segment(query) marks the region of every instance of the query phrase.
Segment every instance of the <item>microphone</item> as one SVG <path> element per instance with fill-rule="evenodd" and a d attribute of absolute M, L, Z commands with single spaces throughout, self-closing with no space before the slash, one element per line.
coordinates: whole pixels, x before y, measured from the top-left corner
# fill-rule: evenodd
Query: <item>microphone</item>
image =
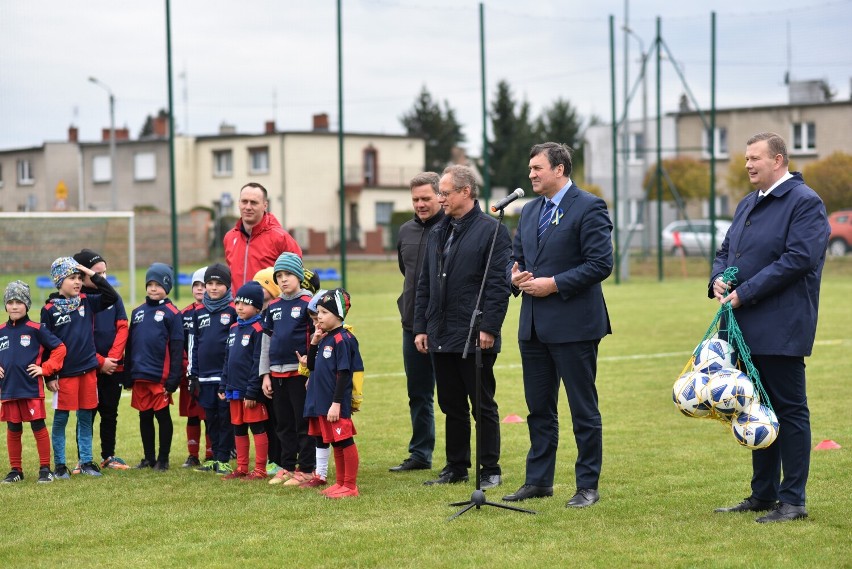
<path fill-rule="evenodd" d="M 502 210 L 514 201 L 524 196 L 525 194 L 524 190 L 520 188 L 517 188 L 510 194 L 498 202 L 491 206 L 491 211 L 496 212 Z"/>

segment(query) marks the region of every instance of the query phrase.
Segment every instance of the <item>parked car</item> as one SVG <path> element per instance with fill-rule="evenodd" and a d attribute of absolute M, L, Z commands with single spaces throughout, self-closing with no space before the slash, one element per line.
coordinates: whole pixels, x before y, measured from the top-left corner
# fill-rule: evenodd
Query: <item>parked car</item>
<path fill-rule="evenodd" d="M 831 230 L 829 238 L 828 251 L 829 255 L 836 256 L 841 256 L 852 250 L 852 210 L 840 210 L 829 215 L 829 223 Z"/>
<path fill-rule="evenodd" d="M 662 230 L 662 239 L 663 249 L 674 254 L 680 250 L 674 234 L 678 234 L 680 245 L 686 255 L 699 255 L 708 256 L 714 253 L 711 249 L 711 219 L 698 219 L 696 220 L 681 220 L 670 223 Z M 721 245 L 731 224 L 729 220 L 716 219 L 716 249 Z"/>

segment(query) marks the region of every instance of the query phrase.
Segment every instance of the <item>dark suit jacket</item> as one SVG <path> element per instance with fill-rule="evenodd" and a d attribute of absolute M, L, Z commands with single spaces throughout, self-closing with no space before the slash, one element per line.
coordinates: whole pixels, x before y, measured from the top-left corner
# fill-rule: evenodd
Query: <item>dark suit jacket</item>
<path fill-rule="evenodd" d="M 736 290 L 742 306 L 733 312 L 750 352 L 759 355 L 810 356 L 815 337 L 821 276 L 830 229 L 824 205 L 818 195 L 804 183 L 801 174 L 794 172 L 793 177 L 772 190 L 760 203 L 756 205 L 757 191 L 747 195 L 737 207 L 732 224 L 715 258 L 707 295 L 713 299 L 712 283 L 729 267 L 738 267 Z"/>
<path fill-rule="evenodd" d="M 542 196 L 524 205 L 514 240 L 512 257 L 507 272 L 510 283 L 512 262 L 518 261 L 520 271 L 529 270 L 535 277 L 555 277 L 559 292 L 542 298 L 523 294 L 519 328 L 519 340 L 530 340 L 534 325 L 536 336 L 544 343 L 560 343 L 599 339 L 612 332 L 601 284 L 613 270 L 613 252 L 611 238 L 612 224 L 604 201 L 572 184 L 555 210 L 562 214 L 557 224 L 550 223 L 543 236 L 541 243 L 537 243 L 537 228 L 544 201 Z M 516 296 L 520 292 L 513 288 L 513 292 Z"/>

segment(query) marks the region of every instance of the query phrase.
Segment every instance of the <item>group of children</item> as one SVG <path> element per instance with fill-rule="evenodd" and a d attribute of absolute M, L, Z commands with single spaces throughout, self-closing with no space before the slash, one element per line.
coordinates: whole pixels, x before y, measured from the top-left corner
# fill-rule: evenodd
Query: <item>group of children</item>
<path fill-rule="evenodd" d="M 85 249 L 73 257 L 57 258 L 50 270 L 56 288 L 42 309 L 40 326 L 27 318 L 31 303 L 29 287 L 21 281 L 10 282 L 3 295 L 9 321 L 0 326 L 0 420 L 7 422 L 7 441 L 11 470 L 2 483 L 23 481 L 22 455 L 23 422 L 32 424 L 40 460 L 39 483 L 69 478 L 71 473 L 101 476 L 100 468 L 130 468 L 115 453 L 116 418 L 122 386 L 132 390 L 131 406 L 137 410 L 144 457 L 136 467 L 167 471 L 174 429 L 170 412 L 172 394 L 180 388 L 179 411 L 186 418 L 188 457 L 183 466 L 222 475 L 224 479 L 261 480 L 305 488 L 328 486 L 321 492 L 331 499 L 357 496 L 358 455 L 352 416 L 353 377 L 364 372 L 358 342 L 344 322 L 351 300 L 345 289 L 319 290 L 319 281 L 296 254 L 286 253 L 232 294 L 229 268 L 219 263 L 197 270 L 192 278 L 193 302 L 181 311 L 167 298 L 175 279 L 170 266 L 156 262 L 146 271 L 146 299 L 127 316 L 121 299 L 106 279 L 106 263 L 98 253 Z M 69 470 L 66 464 L 65 433 L 71 410 L 77 413 L 78 466 Z M 99 467 L 92 457 L 94 414 L 101 413 L 102 460 Z M 54 418 L 50 437 L 46 430 L 45 389 L 53 393 Z M 332 448 L 335 462 L 335 484 L 327 485 L 327 468 Z M 249 470 L 250 430 L 255 444 L 254 466 Z M 201 421 L 206 431 L 204 462 L 201 458 Z M 51 439 L 56 469 L 49 469 Z"/>

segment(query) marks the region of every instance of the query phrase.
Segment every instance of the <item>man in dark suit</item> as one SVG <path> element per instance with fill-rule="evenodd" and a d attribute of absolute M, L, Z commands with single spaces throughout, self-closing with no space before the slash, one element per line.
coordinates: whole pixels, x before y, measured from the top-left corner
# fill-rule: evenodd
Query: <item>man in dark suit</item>
<path fill-rule="evenodd" d="M 480 412 L 476 427 L 480 434 L 481 489 L 493 488 L 501 483 L 500 454 L 500 428 L 497 402 L 494 398 L 496 387 L 493 367 L 501 346 L 500 332 L 508 307 L 510 289 L 504 273 L 510 256 L 511 244 L 507 229 L 481 210 L 477 202 L 478 190 L 475 172 L 467 166 L 453 165 L 445 169 L 439 183 L 439 197 L 445 216 L 430 231 L 416 293 L 413 331 L 415 346 L 422 354 L 431 353 L 433 357 L 439 407 L 446 417 L 445 427 L 447 463 L 437 478 L 424 483 L 428 485 L 466 482 L 471 464 L 470 425 L 471 407 L 476 408 L 479 398 Z M 485 280 L 480 308 L 482 315 L 479 335 L 468 343 L 471 319 L 484 276 Z M 482 351 L 481 389 L 477 393 L 474 345 L 477 341 Z M 497 232 L 492 261 L 486 274 L 485 268 L 495 228 Z M 468 357 L 462 358 L 466 346 L 469 350 Z"/>
<path fill-rule="evenodd" d="M 522 294 L 519 335 L 531 446 L 527 456 L 525 483 L 514 493 L 503 497 L 507 501 L 520 501 L 530 498 L 552 496 L 559 431 L 557 408 L 560 380 L 565 385 L 578 453 L 575 466 L 576 492 L 566 505 L 570 507 L 587 507 L 598 501 L 598 484 L 602 461 L 602 424 L 595 385 L 598 347 L 601 338 L 612 332 L 601 284 L 611 273 L 613 266 L 611 235 L 612 225 L 604 201 L 578 188 L 570 179 L 572 169 L 571 150 L 563 144 L 548 142 L 533 146 L 530 153 L 529 169 L 533 190 L 539 197 L 524 206 L 514 240 L 510 276 L 512 290 L 515 295 Z"/>
<path fill-rule="evenodd" d="M 811 437 L 807 400 L 804 357 L 811 354 L 816 331 L 821 276 L 830 229 L 824 205 L 818 195 L 805 184 L 800 173 L 788 171 L 788 157 L 785 141 L 775 133 L 760 133 L 748 139 L 745 159 L 750 182 L 757 188 L 739 203 L 731 226 L 714 260 L 708 294 L 722 303 L 730 302 L 755 367 L 780 423 L 778 438 L 771 446 L 752 452 L 753 473 L 750 496 L 734 507 L 718 508 L 717 512 L 771 511 L 755 521 L 763 523 L 806 518 L 805 488 L 808 477 Z M 736 281 L 727 284 L 721 277 L 727 267 L 737 267 Z"/>

